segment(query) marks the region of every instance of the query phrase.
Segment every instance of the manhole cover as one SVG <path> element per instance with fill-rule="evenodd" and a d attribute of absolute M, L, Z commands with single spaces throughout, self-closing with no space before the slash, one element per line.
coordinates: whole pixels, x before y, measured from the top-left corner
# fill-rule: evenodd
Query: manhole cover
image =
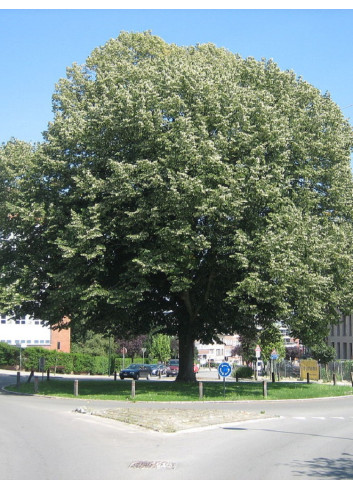
<path fill-rule="evenodd" d="M 175 464 L 171 462 L 163 461 L 135 461 L 137 462 L 132 462 L 129 466 L 129 468 L 144 469 L 173 469 L 175 468 Z"/>

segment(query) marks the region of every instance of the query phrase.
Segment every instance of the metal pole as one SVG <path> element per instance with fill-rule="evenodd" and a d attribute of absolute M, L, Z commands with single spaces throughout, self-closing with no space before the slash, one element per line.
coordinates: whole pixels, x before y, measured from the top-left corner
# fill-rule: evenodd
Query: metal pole
<path fill-rule="evenodd" d="M 109 334 L 109 339 L 108 356 L 108 376 L 110 376 L 110 371 L 111 355 L 111 337 Z"/>
<path fill-rule="evenodd" d="M 267 380 L 263 380 L 263 397 L 267 398 Z"/>
<path fill-rule="evenodd" d="M 203 383 L 201 382 L 199 382 L 199 398 L 202 399 L 203 397 Z"/>
<path fill-rule="evenodd" d="M 131 397 L 134 398 L 135 396 L 136 389 L 135 388 L 135 380 L 132 380 L 131 391 Z"/>
<path fill-rule="evenodd" d="M 74 380 L 74 395 L 77 396 L 78 396 L 78 380 Z"/>

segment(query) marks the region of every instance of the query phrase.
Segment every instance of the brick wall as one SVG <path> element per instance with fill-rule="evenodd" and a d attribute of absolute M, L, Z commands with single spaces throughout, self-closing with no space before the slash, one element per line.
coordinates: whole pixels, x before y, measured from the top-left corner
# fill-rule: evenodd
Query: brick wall
<path fill-rule="evenodd" d="M 51 333 L 51 343 L 50 350 L 54 350 L 61 351 L 66 353 L 70 353 L 71 349 L 71 331 L 69 327 L 68 329 L 56 330 L 52 330 Z"/>

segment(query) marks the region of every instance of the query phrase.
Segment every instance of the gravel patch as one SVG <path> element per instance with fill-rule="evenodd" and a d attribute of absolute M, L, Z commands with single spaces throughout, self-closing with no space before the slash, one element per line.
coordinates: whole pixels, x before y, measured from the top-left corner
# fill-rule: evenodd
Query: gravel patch
<path fill-rule="evenodd" d="M 173 433 L 184 430 L 243 421 L 273 417 L 262 413 L 240 411 L 203 410 L 169 408 L 153 409 L 155 408 L 141 409 L 134 407 L 130 408 L 121 408 L 90 412 L 89 414 L 115 420 L 121 422 L 135 425 L 158 432 Z M 83 411 L 75 410 L 79 412 Z"/>

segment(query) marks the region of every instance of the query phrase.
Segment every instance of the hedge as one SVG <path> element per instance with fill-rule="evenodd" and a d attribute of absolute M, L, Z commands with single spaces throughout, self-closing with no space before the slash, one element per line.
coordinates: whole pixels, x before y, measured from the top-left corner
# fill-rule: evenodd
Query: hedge
<path fill-rule="evenodd" d="M 119 372 L 124 366 L 126 367 L 132 363 L 131 358 L 125 357 L 124 361 L 120 356 L 113 355 L 109 356 L 94 356 L 89 354 L 79 353 L 67 353 L 50 350 L 40 347 L 27 347 L 22 350 L 22 368 L 28 371 L 33 370 L 37 371 L 40 370 L 40 359 L 45 358 L 44 370 L 48 370 L 55 372 L 81 374 L 85 373 L 93 375 L 104 375 L 111 374 L 115 371 Z M 0 342 L 0 367 L 15 367 L 20 365 L 20 354 L 19 347 Z M 159 363 L 155 360 L 144 359 L 138 357 L 134 359 L 134 363 Z"/>

